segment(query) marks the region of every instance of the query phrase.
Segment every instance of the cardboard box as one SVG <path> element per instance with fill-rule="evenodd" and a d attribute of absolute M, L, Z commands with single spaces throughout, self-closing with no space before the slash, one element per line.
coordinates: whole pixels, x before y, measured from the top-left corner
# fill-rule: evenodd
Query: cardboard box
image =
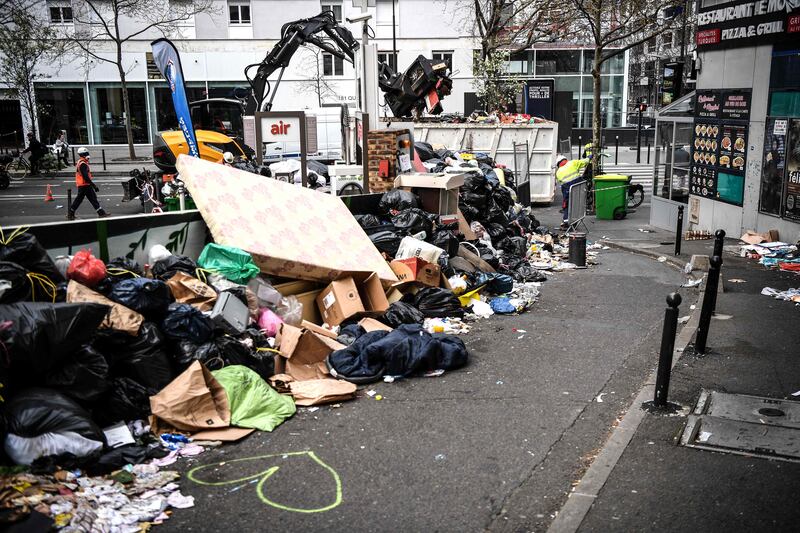
<path fill-rule="evenodd" d="M 384 324 L 373 318 L 365 318 L 359 321 L 359 323 L 367 332 L 379 330 L 389 331 L 393 331 L 393 328 L 385 324 Z"/>
<path fill-rule="evenodd" d="M 316 302 L 322 316 L 323 321 L 329 325 L 334 326 L 340 324 L 348 318 L 356 316 L 376 316 L 386 311 L 389 305 L 380 280 L 377 274 L 372 274 L 362 283 L 356 283 L 353 277 L 348 277 L 334 281 L 317 296 Z"/>
<path fill-rule="evenodd" d="M 457 174 L 441 173 L 437 174 L 417 173 L 399 175 L 394 182 L 395 188 L 412 189 L 419 197 L 424 211 L 440 215 L 458 215 L 458 201 L 459 189 L 464 183 L 464 174 Z"/>
<path fill-rule="evenodd" d="M 329 375 L 325 359 L 331 352 L 346 347 L 331 338 L 304 327 L 298 328 L 287 324 L 283 324 L 278 338 L 280 355 L 275 358 L 275 374 L 287 374 L 299 381 L 313 379 L 323 379 Z"/>
<path fill-rule="evenodd" d="M 440 284 L 441 270 L 438 264 L 429 263 L 417 257 L 403 259 L 397 259 L 391 262 L 390 266 L 397 276 L 401 284 L 416 282 L 427 286 L 438 287 Z"/>
<path fill-rule="evenodd" d="M 741 241 L 754 245 L 766 242 L 779 242 L 779 231 L 774 229 L 764 233 L 760 233 L 750 230 L 746 231 L 740 238 Z"/>
<path fill-rule="evenodd" d="M 334 196 L 188 156 L 178 157 L 177 167 L 216 243 L 240 248 L 250 253 L 262 272 L 283 278 L 319 281 L 325 283 L 348 276 L 365 277 L 374 273 L 388 286 L 398 281 L 382 256 L 342 201 Z"/>

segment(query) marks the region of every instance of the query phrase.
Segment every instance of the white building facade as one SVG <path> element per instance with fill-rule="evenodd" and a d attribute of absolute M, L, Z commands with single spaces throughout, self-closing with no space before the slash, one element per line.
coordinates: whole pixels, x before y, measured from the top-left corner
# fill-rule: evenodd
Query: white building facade
<path fill-rule="evenodd" d="M 175 35 L 170 36 L 181 54 L 189 101 L 212 97 L 230 97 L 249 89 L 244 74 L 245 66 L 260 62 L 276 43 L 283 23 L 331 10 L 360 38 L 360 24 L 348 24 L 345 19 L 362 11 L 349 0 L 216 0 L 214 14 L 201 14 L 175 28 Z M 369 9 L 380 59 L 392 65 L 394 17 L 398 68 L 403 71 L 419 55 L 450 62 L 454 84 L 452 94 L 443 101 L 445 113 L 471 112 L 477 104 L 472 83 L 472 64 L 477 44 L 471 34 L 468 3 L 452 0 L 379 0 Z M 45 77 L 34 83 L 40 111 L 37 120 L 41 141 L 50 142 L 64 129 L 71 144 L 117 145 L 126 143 L 121 86 L 115 65 L 73 56 L 44 67 Z M 320 103 L 344 103 L 354 107 L 358 104 L 355 67 L 329 55 L 300 49 L 292 60 L 275 95 L 273 110 L 297 110 L 319 107 Z M 547 44 L 514 54 L 508 70 L 525 78 L 555 78 L 555 92 L 572 95 L 572 127 L 591 127 L 592 81 L 589 69 L 592 51 L 576 45 Z M 145 34 L 124 44 L 123 59 L 129 90 L 135 144 L 150 145 L 157 132 L 176 127 L 169 90 L 152 64 L 149 41 L 161 35 Z M 603 74 L 603 114 L 606 127 L 626 126 L 627 76 L 627 55 L 608 62 Z M 44 0 L 45 18 L 67 31 L 73 31 L 72 9 L 80 9 L 78 0 Z M 327 89 L 319 91 L 314 79 L 321 76 Z"/>

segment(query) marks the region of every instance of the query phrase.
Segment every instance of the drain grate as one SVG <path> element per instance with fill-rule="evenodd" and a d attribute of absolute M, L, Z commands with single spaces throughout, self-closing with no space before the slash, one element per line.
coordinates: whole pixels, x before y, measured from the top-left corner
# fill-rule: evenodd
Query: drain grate
<path fill-rule="evenodd" d="M 800 402 L 703 390 L 693 412 L 688 418 L 680 443 L 685 446 L 724 452 L 751 455 L 783 460 L 800 462 Z"/>

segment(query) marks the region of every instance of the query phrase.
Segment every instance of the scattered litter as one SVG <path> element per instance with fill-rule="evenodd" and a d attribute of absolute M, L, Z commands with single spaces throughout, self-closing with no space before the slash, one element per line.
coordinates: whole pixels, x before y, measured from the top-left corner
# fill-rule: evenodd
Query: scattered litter
<path fill-rule="evenodd" d="M 605 393 L 601 393 L 596 396 L 595 401 L 598 403 L 603 403 L 603 395 L 607 394 Z"/>
<path fill-rule="evenodd" d="M 795 397 L 800 396 L 800 390 L 799 390 L 795 392 L 791 394 L 791 395 Z"/>
<path fill-rule="evenodd" d="M 498 385 L 502 385 L 505 383 L 501 380 L 499 380 L 495 383 Z"/>
<path fill-rule="evenodd" d="M 734 317 L 732 315 L 718 313 L 714 313 L 712 316 L 713 319 L 720 320 L 728 320 Z"/>
<path fill-rule="evenodd" d="M 695 304 L 691 304 L 693 305 L 690 305 L 690 310 L 694 310 L 696 309 L 696 305 Z"/>
<path fill-rule="evenodd" d="M 512 327 L 512 331 L 520 333 L 527 333 L 527 331 L 523 329 L 513 328 Z"/>
<path fill-rule="evenodd" d="M 374 397 L 376 401 L 379 401 L 383 399 L 383 396 L 379 394 L 378 394 L 374 396 Z"/>
<path fill-rule="evenodd" d="M 429 371 L 424 373 L 423 376 L 426 377 L 438 377 L 444 374 L 446 370 L 442 369 L 437 369 L 435 370 Z"/>
<path fill-rule="evenodd" d="M 657 258 L 658 262 L 662 262 L 662 263 L 667 261 L 667 258 L 665 256 L 661 256 Z"/>
<path fill-rule="evenodd" d="M 704 278 L 700 278 L 693 280 L 689 280 L 683 284 L 682 283 L 681 287 L 688 288 L 695 287 L 699 286 L 702 282 Z"/>
<path fill-rule="evenodd" d="M 678 319 L 678 323 L 680 324 L 684 324 L 688 322 L 690 318 L 690 315 L 686 315 L 688 316 L 679 317 Z"/>
<path fill-rule="evenodd" d="M 707 442 L 713 434 L 710 432 L 705 431 L 701 431 L 699 435 L 698 436 L 698 441 L 701 442 Z"/>
<path fill-rule="evenodd" d="M 446 455 L 444 454 L 438 454 L 433 458 L 437 461 L 442 461 L 446 459 Z"/>
<path fill-rule="evenodd" d="M 314 407 L 309 407 L 307 408 L 307 412 L 312 413 L 318 411 L 320 408 L 317 406 L 312 406 Z"/>
<path fill-rule="evenodd" d="M 774 299 L 789 301 L 800 304 L 800 288 L 791 288 L 785 291 L 780 291 L 776 289 L 769 287 L 764 287 L 761 292 L 762 295 L 770 296 L 776 298 Z"/>
<path fill-rule="evenodd" d="M 644 233 L 656 233 L 654 232 L 656 231 L 647 229 L 639 228 L 638 228 L 638 231 Z"/>
<path fill-rule="evenodd" d="M 746 283 L 746 280 L 738 278 L 734 278 L 727 280 L 731 283 Z"/>
<path fill-rule="evenodd" d="M 367 396 L 372 397 L 373 397 L 378 393 L 374 390 L 370 390 L 366 392 Z"/>

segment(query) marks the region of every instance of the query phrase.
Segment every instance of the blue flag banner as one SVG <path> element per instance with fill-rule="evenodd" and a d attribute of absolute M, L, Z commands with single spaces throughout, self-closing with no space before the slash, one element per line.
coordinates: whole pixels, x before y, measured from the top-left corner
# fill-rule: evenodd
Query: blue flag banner
<path fill-rule="evenodd" d="M 185 90 L 184 79 L 179 54 L 173 43 L 164 37 L 151 43 L 154 61 L 157 67 L 168 83 L 172 96 L 175 111 L 180 129 L 183 133 L 188 145 L 190 156 L 199 157 L 195 132 L 193 127 L 187 98 Z"/>

